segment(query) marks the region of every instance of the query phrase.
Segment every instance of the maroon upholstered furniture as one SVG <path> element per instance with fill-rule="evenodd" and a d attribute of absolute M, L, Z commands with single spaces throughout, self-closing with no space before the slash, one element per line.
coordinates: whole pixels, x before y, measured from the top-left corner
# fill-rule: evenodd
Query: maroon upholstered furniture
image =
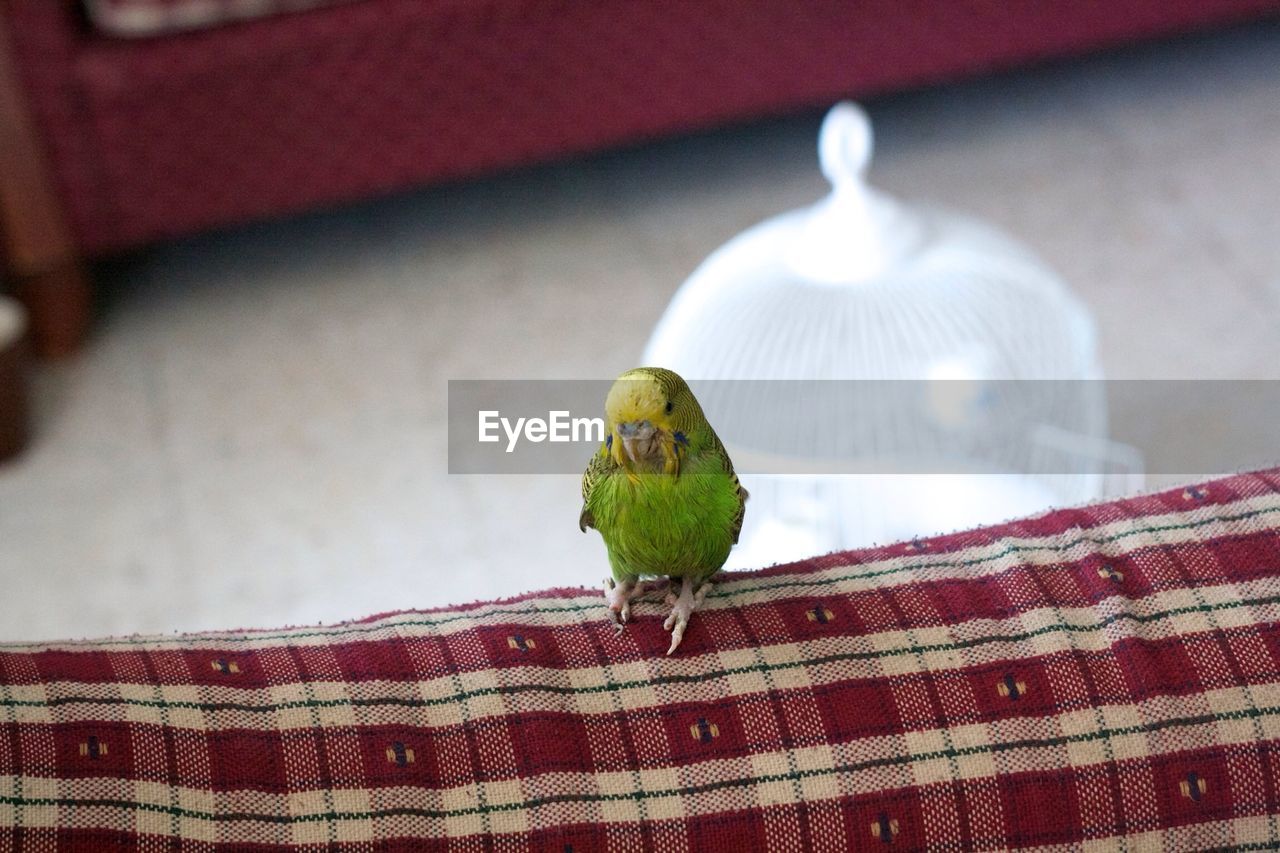
<path fill-rule="evenodd" d="M 80 258 L 228 225 L 692 129 L 911 86 L 1275 11 L 1277 0 L 1036 0 L 1025 2 L 905 0 L 681 0 L 263 0 L 0 0 L 0 230 L 8 270 L 32 305 L 39 341 L 45 351 L 69 349 L 83 331 L 87 290 L 78 271 Z"/>

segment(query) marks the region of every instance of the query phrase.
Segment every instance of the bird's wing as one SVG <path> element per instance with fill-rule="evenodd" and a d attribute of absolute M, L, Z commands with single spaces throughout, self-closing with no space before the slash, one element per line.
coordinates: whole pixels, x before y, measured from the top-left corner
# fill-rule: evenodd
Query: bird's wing
<path fill-rule="evenodd" d="M 745 503 L 750 494 L 742 486 L 738 479 L 731 459 L 717 435 L 712 430 L 711 435 L 712 449 L 716 456 L 721 460 L 724 470 L 729 476 L 738 494 L 738 507 L 731 525 L 731 529 L 734 545 L 738 542 L 745 515 Z"/>
<path fill-rule="evenodd" d="M 583 505 L 579 519 L 580 530 L 584 532 L 589 527 L 594 528 L 594 519 L 589 509 L 590 499 L 593 489 L 617 467 L 606 448 L 602 447 L 601 451 L 592 457 L 583 475 L 581 486 Z"/>
<path fill-rule="evenodd" d="M 734 482 L 737 487 L 739 500 L 738 507 L 733 520 L 731 528 L 733 536 L 733 544 L 738 543 L 745 515 L 745 503 L 750 494 L 738 482 L 735 474 Z"/>

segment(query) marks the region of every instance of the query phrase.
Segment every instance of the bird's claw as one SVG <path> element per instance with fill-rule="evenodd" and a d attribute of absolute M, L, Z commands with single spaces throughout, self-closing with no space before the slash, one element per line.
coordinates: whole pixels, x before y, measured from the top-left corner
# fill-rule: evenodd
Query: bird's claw
<path fill-rule="evenodd" d="M 609 619 L 619 633 L 623 631 L 630 619 L 631 609 L 631 600 L 639 595 L 644 586 L 626 582 L 618 585 L 612 578 L 608 577 L 604 579 L 603 587 L 609 614 Z"/>
<path fill-rule="evenodd" d="M 694 592 L 693 581 L 679 581 L 679 593 L 674 592 L 672 586 L 668 585 L 665 591 L 665 602 L 672 608 L 662 627 L 671 633 L 671 643 L 667 655 L 673 654 L 680 645 L 692 615 L 702 603 L 713 585 L 703 582 Z M 653 591 L 655 587 L 641 582 L 629 581 L 617 582 L 611 577 L 606 577 L 603 582 L 603 591 L 608 609 L 610 622 L 618 633 L 622 632 L 631 619 L 631 602 Z"/>
<path fill-rule="evenodd" d="M 673 611 L 664 623 L 664 629 L 671 632 L 671 644 L 666 654 L 669 656 L 674 653 L 680 644 L 688 623 L 688 616 L 683 615 Z"/>
<path fill-rule="evenodd" d="M 690 618 L 695 610 L 700 606 L 711 588 L 711 584 L 703 583 L 695 593 L 691 592 L 692 582 L 683 582 L 678 597 L 668 591 L 667 602 L 672 604 L 672 611 L 664 622 L 664 629 L 670 631 L 672 636 L 671 643 L 666 655 L 672 655 L 681 643 Z"/>

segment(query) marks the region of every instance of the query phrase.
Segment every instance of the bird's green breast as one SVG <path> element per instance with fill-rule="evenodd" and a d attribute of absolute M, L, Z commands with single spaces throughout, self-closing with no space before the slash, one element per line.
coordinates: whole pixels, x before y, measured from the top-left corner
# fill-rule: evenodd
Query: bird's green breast
<path fill-rule="evenodd" d="M 660 473 L 628 475 L 622 471 L 606 478 L 593 489 L 588 506 L 607 547 L 615 578 L 624 578 L 642 575 L 710 576 L 726 561 L 733 542 L 733 523 L 740 506 L 737 483 L 713 454 L 706 453 L 684 458 L 678 477 Z"/>

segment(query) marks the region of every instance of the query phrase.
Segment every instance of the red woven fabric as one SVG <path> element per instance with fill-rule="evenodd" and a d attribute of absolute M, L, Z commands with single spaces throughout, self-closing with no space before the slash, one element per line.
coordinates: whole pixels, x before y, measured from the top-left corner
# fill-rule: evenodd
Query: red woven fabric
<path fill-rule="evenodd" d="M 86 9 L 95 26 L 109 34 L 134 37 L 158 35 L 176 31 L 203 28 L 241 20 L 247 20 L 292 12 L 338 2 L 353 2 L 353 0 L 84 0 Z"/>
<path fill-rule="evenodd" d="M 130 40 L 106 37 L 85 28 L 76 0 L 0 0 L 79 240 L 91 253 L 134 245 L 204 229 L 699 128 L 918 85 L 1280 9 L 1276 0 L 1091 0 L 1083 2 L 848 0 L 681 0 L 362 0 L 167 37 Z"/>
<path fill-rule="evenodd" d="M 1280 837 L 1280 469 L 959 534 L 721 577 L 675 657 L 667 658 L 658 604 L 640 605 L 635 623 L 615 636 L 596 591 L 562 590 L 445 610 L 401 613 L 325 628 L 0 646 L 0 849 L 100 850 L 115 845 L 214 849 L 805 850 L 1046 847 L 1091 843 L 1113 850 L 1122 834 L 1132 849 L 1275 849 Z"/>

